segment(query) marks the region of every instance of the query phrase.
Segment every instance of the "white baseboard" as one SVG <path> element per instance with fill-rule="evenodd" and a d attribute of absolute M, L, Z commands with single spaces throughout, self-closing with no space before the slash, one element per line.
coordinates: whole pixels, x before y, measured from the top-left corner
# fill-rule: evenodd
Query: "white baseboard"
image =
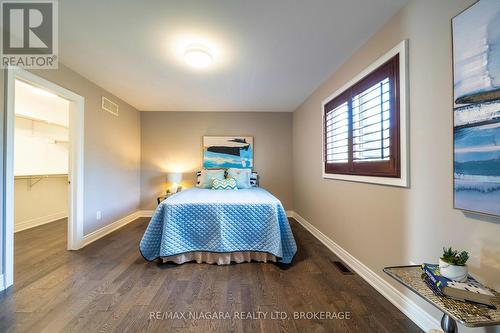
<path fill-rule="evenodd" d="M 89 234 L 84 236 L 84 246 L 85 246 L 101 238 L 118 229 L 139 218 L 144 217 L 151 217 L 154 211 L 152 210 L 139 210 L 123 218 L 105 226 Z"/>
<path fill-rule="evenodd" d="M 140 210 L 139 213 L 140 213 L 140 217 L 152 217 L 152 216 L 154 212 L 154 210 Z"/>
<path fill-rule="evenodd" d="M 122 227 L 142 216 L 141 215 L 139 210 L 116 221 L 103 227 L 88 234 L 84 236 L 83 246 L 86 246 L 91 243 L 101 238 Z"/>
<path fill-rule="evenodd" d="M 431 329 L 435 329 L 440 327 L 439 321 L 429 314 L 409 298 L 394 287 L 336 243 L 307 221 L 295 212 L 291 211 L 289 217 L 292 217 L 350 267 L 359 275 L 394 305 L 423 330 L 426 332 Z"/>
<path fill-rule="evenodd" d="M 5 289 L 5 285 L 4 276 L 3 274 L 0 274 L 0 291 L 3 291 Z"/>
<path fill-rule="evenodd" d="M 33 219 L 17 222 L 14 223 L 14 232 L 17 232 L 32 228 L 38 226 L 59 220 L 68 217 L 67 212 L 63 211 L 64 212 L 60 212 L 41 217 Z"/>

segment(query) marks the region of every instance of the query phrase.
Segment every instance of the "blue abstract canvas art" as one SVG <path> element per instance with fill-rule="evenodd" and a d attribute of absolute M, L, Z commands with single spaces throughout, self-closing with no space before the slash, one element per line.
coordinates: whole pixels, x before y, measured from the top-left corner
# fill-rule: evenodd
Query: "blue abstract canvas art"
<path fill-rule="evenodd" d="M 206 169 L 234 168 L 253 168 L 253 137 L 229 137 L 203 136 L 203 168 Z"/>
<path fill-rule="evenodd" d="M 454 202 L 455 208 L 470 211 L 500 216 L 500 0 L 481 0 L 453 19 L 454 109 Z"/>

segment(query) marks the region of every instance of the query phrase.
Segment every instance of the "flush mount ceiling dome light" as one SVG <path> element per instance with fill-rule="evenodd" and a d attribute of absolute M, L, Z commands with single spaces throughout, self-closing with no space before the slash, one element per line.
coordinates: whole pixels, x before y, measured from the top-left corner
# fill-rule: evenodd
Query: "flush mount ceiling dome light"
<path fill-rule="evenodd" d="M 213 58 L 209 50 L 205 47 L 197 44 L 189 45 L 184 53 L 184 59 L 187 64 L 193 67 L 198 68 L 205 68 L 209 66 L 213 63 Z"/>

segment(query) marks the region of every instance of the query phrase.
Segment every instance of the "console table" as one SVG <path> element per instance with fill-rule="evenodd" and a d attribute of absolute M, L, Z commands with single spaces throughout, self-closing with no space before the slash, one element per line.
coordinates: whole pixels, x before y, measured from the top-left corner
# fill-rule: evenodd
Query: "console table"
<path fill-rule="evenodd" d="M 468 327 L 479 327 L 500 325 L 500 298 L 495 301 L 496 309 L 470 302 L 465 302 L 442 296 L 435 295 L 422 278 L 423 271 L 419 265 L 412 265 L 408 266 L 396 266 L 384 268 L 384 272 L 437 308 L 444 313 L 441 322 L 441 326 L 444 331 L 448 333 L 454 333 L 458 332 L 457 322 Z M 496 296 L 500 296 L 500 294 L 492 290 Z"/>

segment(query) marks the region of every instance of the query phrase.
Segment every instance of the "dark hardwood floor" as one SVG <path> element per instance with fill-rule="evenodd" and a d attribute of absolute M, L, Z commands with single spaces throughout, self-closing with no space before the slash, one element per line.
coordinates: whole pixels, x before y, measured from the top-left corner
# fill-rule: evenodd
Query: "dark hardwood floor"
<path fill-rule="evenodd" d="M 15 285 L 0 294 L 0 332 L 12 331 L 53 332 L 147 332 L 346 332 L 421 332 L 421 330 L 357 275 L 345 275 L 331 262 L 338 259 L 333 254 L 295 221 L 290 220 L 299 249 L 293 266 L 285 270 L 273 264 L 250 263 L 221 266 L 191 263 L 180 265 L 151 263 L 144 260 L 138 251 L 138 244 L 149 219 L 139 219 L 77 252 L 66 251 L 66 221 L 62 220 L 15 234 Z M 294 319 L 294 312 L 330 312 L 322 316 L 340 316 L 348 311 L 351 319 Z M 239 317 L 253 315 L 255 319 L 236 319 L 235 314 Z M 288 319 L 270 319 L 271 315 L 278 318 L 277 313 Z M 209 314 L 223 319 L 205 319 Z M 182 318 L 197 315 L 198 319 Z"/>

